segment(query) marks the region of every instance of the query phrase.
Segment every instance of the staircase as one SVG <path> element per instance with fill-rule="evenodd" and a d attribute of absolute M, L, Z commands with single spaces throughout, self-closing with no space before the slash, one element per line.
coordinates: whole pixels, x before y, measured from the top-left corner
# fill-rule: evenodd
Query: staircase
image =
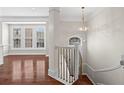
<path fill-rule="evenodd" d="M 79 73 L 79 54 L 78 47 L 74 46 L 70 47 L 56 47 L 55 52 L 56 50 L 55 54 L 57 55 L 55 55 L 56 59 L 55 57 L 58 66 L 57 67 L 57 79 L 61 82 L 65 84 L 71 85 L 78 79 Z"/>

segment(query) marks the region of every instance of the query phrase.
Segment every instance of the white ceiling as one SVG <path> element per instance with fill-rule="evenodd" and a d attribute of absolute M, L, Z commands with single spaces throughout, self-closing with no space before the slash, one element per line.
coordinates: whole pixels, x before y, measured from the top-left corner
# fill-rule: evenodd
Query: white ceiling
<path fill-rule="evenodd" d="M 81 7 L 62 7 L 61 9 L 60 7 L 61 13 L 61 17 L 63 20 L 74 21 L 80 21 L 82 17 L 82 11 Z M 87 19 L 88 18 L 94 13 L 94 11 L 98 8 L 92 7 L 86 7 L 84 11 L 86 21 Z"/>
<path fill-rule="evenodd" d="M 26 7 L 2 7 L 1 9 L 0 7 L 1 13 L 0 15 L 5 16 L 48 16 L 48 8 L 40 7 L 36 8 Z"/>
<path fill-rule="evenodd" d="M 36 8 L 32 7 L 1 7 L 0 10 L 0 16 L 48 16 L 49 14 L 49 8 L 47 7 L 34 7 Z M 74 21 L 80 21 L 81 19 L 81 12 L 82 12 L 80 7 L 61 7 L 60 10 L 61 20 Z M 86 17 L 90 15 L 94 12 L 96 8 L 95 8 L 89 7 L 91 8 L 85 8 L 85 15 Z"/>

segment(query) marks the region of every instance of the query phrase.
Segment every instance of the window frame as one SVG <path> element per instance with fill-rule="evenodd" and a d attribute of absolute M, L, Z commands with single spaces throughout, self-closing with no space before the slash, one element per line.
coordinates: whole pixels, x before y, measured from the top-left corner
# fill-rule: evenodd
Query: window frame
<path fill-rule="evenodd" d="M 9 29 L 7 30 L 9 30 L 11 35 L 10 35 L 9 39 L 10 37 L 10 46 L 11 50 L 46 50 L 46 26 L 47 28 L 46 23 L 48 22 L 6 22 L 6 23 L 9 27 Z M 32 47 L 31 48 L 25 47 L 25 31 L 24 33 L 25 26 L 24 26 L 22 31 L 21 34 L 21 48 L 14 48 L 13 35 L 13 33 L 12 28 L 14 28 L 9 26 L 12 25 L 10 26 L 14 25 L 12 26 L 17 25 L 42 25 L 42 26 L 44 30 L 44 47 L 43 47 L 38 48 L 40 47 L 37 48 L 37 38 L 35 38 L 35 41 L 34 39 L 33 41 L 34 37 L 38 37 L 33 35 L 32 38 Z M 33 29 L 32 35 L 33 34 L 36 33 Z"/>
<path fill-rule="evenodd" d="M 22 41 L 21 34 L 22 36 L 21 32 L 21 28 L 15 27 L 17 28 L 13 28 L 16 29 L 20 29 L 20 36 L 18 37 L 17 35 L 15 38 L 15 33 L 13 29 L 12 35 L 13 33 L 13 42 L 12 40 L 13 44 L 13 47 L 16 48 L 20 48 L 21 46 L 21 42 L 22 44 L 21 39 Z M 15 40 L 18 40 L 16 39 L 20 40 L 20 45 L 19 43 L 20 47 L 15 47 L 14 43 L 15 45 Z M 17 44 L 17 46 L 18 46 L 18 45 Z"/>

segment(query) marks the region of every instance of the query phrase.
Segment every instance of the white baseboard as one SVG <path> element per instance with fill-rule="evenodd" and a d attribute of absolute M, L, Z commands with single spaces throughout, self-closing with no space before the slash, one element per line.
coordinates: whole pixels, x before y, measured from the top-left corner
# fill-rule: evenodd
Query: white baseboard
<path fill-rule="evenodd" d="M 93 80 L 87 73 L 83 73 L 82 75 L 86 75 L 88 78 L 93 84 L 93 85 L 97 85 L 96 84 Z"/>

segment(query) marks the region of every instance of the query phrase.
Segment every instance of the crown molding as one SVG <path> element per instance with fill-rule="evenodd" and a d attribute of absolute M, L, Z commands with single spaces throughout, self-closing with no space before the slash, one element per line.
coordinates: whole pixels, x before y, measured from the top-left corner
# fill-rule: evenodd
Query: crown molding
<path fill-rule="evenodd" d="M 48 18 L 48 16 L 0 16 L 0 18 Z"/>

